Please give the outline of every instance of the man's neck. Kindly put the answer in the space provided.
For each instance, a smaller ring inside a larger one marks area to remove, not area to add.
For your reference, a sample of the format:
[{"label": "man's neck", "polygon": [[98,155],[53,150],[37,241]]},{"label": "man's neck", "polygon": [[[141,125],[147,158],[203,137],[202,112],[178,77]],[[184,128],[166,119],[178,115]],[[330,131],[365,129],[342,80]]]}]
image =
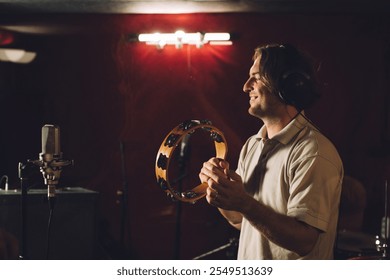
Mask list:
[{"label": "man's neck", "polygon": [[286,126],[297,116],[298,112],[295,108],[291,107],[287,107],[287,111],[286,109],[283,113],[273,117],[263,118],[263,122],[266,127],[267,131],[267,135],[270,140],[272,138],[278,133]]}]

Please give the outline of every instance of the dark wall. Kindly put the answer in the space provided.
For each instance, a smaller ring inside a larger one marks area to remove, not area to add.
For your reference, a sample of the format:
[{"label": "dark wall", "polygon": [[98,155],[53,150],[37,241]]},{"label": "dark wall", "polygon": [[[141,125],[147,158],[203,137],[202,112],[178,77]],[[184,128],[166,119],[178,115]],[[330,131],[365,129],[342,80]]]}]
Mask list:
[{"label": "dark wall", "polygon": [[[35,36],[32,40],[18,33],[20,41],[38,52],[37,60],[28,65],[15,65],[0,63],[1,82],[0,95],[2,106],[0,124],[2,131],[0,151],[1,161],[0,174],[9,174],[12,187],[18,187],[17,162],[37,157],[40,152],[40,129],[46,122],[60,125],[63,157],[76,160],[74,167],[66,167],[62,174],[61,186],[77,186],[99,191],[100,258],[170,259],[174,257],[175,238],[176,204],[170,201],[155,183],[154,166],[156,155],[162,140],[171,129],[186,119],[209,119],[225,133],[229,146],[228,160],[235,168],[239,150],[245,139],[259,130],[261,123],[247,114],[248,98],[242,91],[242,86],[247,78],[253,50],[258,44],[274,42],[290,42],[307,51],[315,58],[319,67],[319,76],[324,85],[322,98],[307,114],[336,145],[344,161],[346,173],[360,180],[367,190],[368,202],[363,231],[372,234],[379,234],[384,201],[383,194],[385,179],[389,177],[389,17],[381,14],[332,15],[194,14],[190,15],[93,15],[31,16],[30,21],[73,26],[72,33]],[[194,205],[182,205],[180,258],[189,259],[227,243],[229,238],[238,235],[219,215],[215,209],[201,201]],[[235,34],[233,46],[185,47],[181,49],[170,47],[161,50],[128,40],[128,35],[144,32],[173,32],[180,28],[188,32],[204,31],[211,32],[227,31]],[[190,154],[187,162],[188,172],[183,181],[183,186],[196,186],[199,163],[212,155],[212,149],[192,141]],[[129,188],[124,238],[125,246],[121,246],[121,197],[117,194],[126,180]],[[122,159],[119,143],[123,143],[126,173],[122,174]]]}]

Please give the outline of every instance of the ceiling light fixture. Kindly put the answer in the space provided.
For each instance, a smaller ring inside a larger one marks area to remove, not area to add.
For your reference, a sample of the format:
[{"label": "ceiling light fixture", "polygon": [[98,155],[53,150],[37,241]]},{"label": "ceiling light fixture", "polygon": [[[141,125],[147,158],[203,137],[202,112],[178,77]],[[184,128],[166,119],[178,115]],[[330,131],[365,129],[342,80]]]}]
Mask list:
[{"label": "ceiling light fixture", "polygon": [[0,61],[10,62],[27,64],[28,63],[32,62],[35,58],[36,57],[36,53],[23,50],[24,49],[13,49],[1,48],[0,51]]},{"label": "ceiling light fixture", "polygon": [[190,45],[194,45],[199,48],[206,44],[215,45],[232,45],[232,41],[230,41],[230,33],[203,33],[199,32],[193,33],[186,33],[181,30],[179,30],[174,33],[144,33],[138,35],[138,41],[143,42],[149,45],[155,45],[158,49],[162,49],[166,45],[174,45],[178,48],[182,48],[184,44]]}]

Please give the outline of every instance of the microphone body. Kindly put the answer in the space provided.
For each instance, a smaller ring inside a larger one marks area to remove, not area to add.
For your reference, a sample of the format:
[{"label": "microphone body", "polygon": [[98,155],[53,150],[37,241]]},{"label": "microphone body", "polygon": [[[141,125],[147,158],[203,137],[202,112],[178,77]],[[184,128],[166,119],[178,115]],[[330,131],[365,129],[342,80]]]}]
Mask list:
[{"label": "microphone body", "polygon": [[39,155],[39,160],[32,161],[34,164],[40,167],[40,170],[43,176],[45,185],[47,185],[48,189],[48,198],[54,198],[55,196],[56,187],[58,184],[60,176],[62,171],[62,167],[73,164],[73,161],[67,160],[63,160],[61,151],[60,146],[60,128],[55,125],[47,124],[42,127],[42,151]]}]

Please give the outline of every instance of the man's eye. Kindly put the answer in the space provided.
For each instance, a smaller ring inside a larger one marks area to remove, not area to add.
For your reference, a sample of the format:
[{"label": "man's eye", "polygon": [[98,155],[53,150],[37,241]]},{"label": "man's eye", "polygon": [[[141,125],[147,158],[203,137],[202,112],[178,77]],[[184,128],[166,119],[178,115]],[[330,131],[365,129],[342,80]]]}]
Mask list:
[{"label": "man's eye", "polygon": [[252,82],[256,82],[256,83],[260,81],[261,80],[260,77],[256,76],[258,77],[254,76],[256,77],[252,77],[251,81],[252,79]]}]

